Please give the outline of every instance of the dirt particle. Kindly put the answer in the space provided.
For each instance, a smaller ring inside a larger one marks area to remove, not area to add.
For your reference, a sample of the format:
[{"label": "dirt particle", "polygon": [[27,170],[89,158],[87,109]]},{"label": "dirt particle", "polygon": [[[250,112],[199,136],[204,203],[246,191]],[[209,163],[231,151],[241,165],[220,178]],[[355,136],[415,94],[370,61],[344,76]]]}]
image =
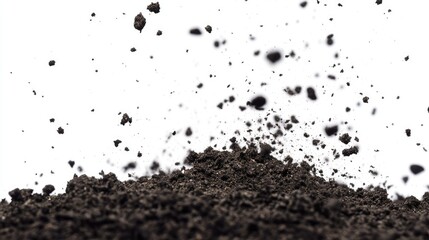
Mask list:
[{"label": "dirt particle", "polygon": [[48,66],[53,66],[57,63],[56,62],[55,60],[50,60],[48,64],[50,65]]},{"label": "dirt particle", "polygon": [[376,0],[376,4],[378,5],[382,4],[382,0]]},{"label": "dirt particle", "polygon": [[151,170],[153,171],[157,171],[159,169],[160,165],[157,161],[153,161],[150,167]]},{"label": "dirt particle", "polygon": [[332,34],[331,34],[327,36],[326,42],[328,46],[330,46],[334,44],[334,40],[333,39],[334,35]]},{"label": "dirt particle", "polygon": [[129,170],[135,169],[137,165],[137,163],[135,162],[129,162],[128,164],[123,167],[124,172],[127,172]]},{"label": "dirt particle", "polygon": [[247,105],[250,106],[254,107],[257,110],[264,110],[263,106],[267,103],[266,98],[262,96],[257,96],[252,99],[252,100],[247,102]]},{"label": "dirt particle", "polygon": [[188,127],[185,132],[185,135],[189,137],[190,136],[193,134],[192,129],[189,127]]},{"label": "dirt particle", "polygon": [[336,76],[332,75],[328,75],[328,77],[327,75],[328,79],[332,80],[336,80]]},{"label": "dirt particle", "polygon": [[157,3],[152,3],[147,6],[147,10],[156,14],[160,12],[160,6],[159,2],[155,2]]},{"label": "dirt particle", "polygon": [[270,62],[273,64],[277,63],[281,58],[281,53],[278,51],[273,51],[269,52],[266,56],[266,57],[269,61]]},{"label": "dirt particle", "polygon": [[362,99],[364,103],[368,103],[369,99],[370,98],[366,96]]},{"label": "dirt particle", "polygon": [[49,123],[54,123],[55,121],[54,117],[53,119],[52,117],[49,121],[51,122]]},{"label": "dirt particle", "polygon": [[410,60],[409,59],[409,56],[407,56],[403,59],[406,61]]},{"label": "dirt particle", "polygon": [[118,139],[113,141],[116,148],[117,147],[118,147],[121,142],[122,144],[122,141]]},{"label": "dirt particle", "polygon": [[124,113],[121,120],[120,124],[124,125],[128,123],[131,124],[132,122],[132,118],[130,117],[129,116],[127,113]]},{"label": "dirt particle", "polygon": [[71,168],[73,168],[75,164],[75,161],[71,160],[69,160],[68,163]]},{"label": "dirt particle", "polygon": [[310,87],[308,87],[307,90],[307,95],[309,99],[315,101],[313,100],[317,100],[316,92],[315,92],[314,88]]},{"label": "dirt particle", "polygon": [[136,52],[136,48],[134,47],[133,47],[129,50],[132,52]]},{"label": "dirt particle", "polygon": [[202,33],[200,29],[198,28],[193,28],[188,32],[192,35],[201,35]]},{"label": "dirt particle", "polygon": [[300,3],[300,5],[303,9],[304,8],[307,6],[307,1],[304,1]]},{"label": "dirt particle", "polygon": [[142,157],[142,153],[139,151],[138,150],[137,157],[140,158]]},{"label": "dirt particle", "polygon": [[146,24],[146,20],[144,16],[143,16],[141,12],[135,17],[134,22],[134,28],[140,31],[140,33],[141,33]]},{"label": "dirt particle", "polygon": [[413,164],[411,165],[410,166],[410,171],[415,175],[416,175],[424,171],[424,167],[420,166],[422,165]]},{"label": "dirt particle", "polygon": [[64,134],[64,129],[61,127],[60,126],[57,130],[58,134]]},{"label": "dirt particle", "polygon": [[342,143],[347,144],[351,141],[351,135],[350,137],[348,133],[345,133],[339,137],[339,139]]},{"label": "dirt particle", "polygon": [[55,187],[53,185],[49,184],[45,186],[44,186],[42,190],[44,195],[48,196],[53,192],[55,191]]},{"label": "dirt particle", "polygon": [[201,89],[203,87],[203,83],[199,83],[197,86],[197,88]]},{"label": "dirt particle", "polygon": [[325,132],[327,136],[332,136],[337,134],[338,130],[339,130],[338,125],[333,125],[335,126],[326,126],[325,128]]},{"label": "dirt particle", "polygon": [[344,149],[342,152],[343,156],[347,156],[346,157],[351,155],[354,154],[358,154],[359,150],[360,149],[356,146],[354,146],[347,149]]},{"label": "dirt particle", "polygon": [[160,30],[158,30],[156,34],[158,36],[160,36],[164,33]]},{"label": "dirt particle", "polygon": [[209,33],[213,32],[212,31],[212,27],[209,25],[208,24],[205,28],[205,30]]},{"label": "dirt particle", "polygon": [[408,138],[409,137],[411,136],[411,129],[406,129],[405,132]]}]

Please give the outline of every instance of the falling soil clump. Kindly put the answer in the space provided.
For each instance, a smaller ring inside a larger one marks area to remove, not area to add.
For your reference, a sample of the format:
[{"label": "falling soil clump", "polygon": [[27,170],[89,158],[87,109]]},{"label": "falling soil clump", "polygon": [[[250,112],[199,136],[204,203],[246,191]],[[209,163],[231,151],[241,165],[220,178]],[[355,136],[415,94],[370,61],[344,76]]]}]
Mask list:
[{"label": "falling soil clump", "polygon": [[200,29],[198,28],[193,28],[188,32],[192,35],[201,35],[202,33]]},{"label": "falling soil clump", "polygon": [[129,116],[126,112],[125,114],[123,114],[120,124],[123,125],[127,124],[127,123],[131,124],[132,122],[132,118],[130,117]]},{"label": "falling soil clump", "polygon": [[359,150],[360,149],[356,146],[353,146],[353,147],[346,149],[345,148],[342,152],[343,156],[346,156],[347,157],[353,154],[358,154]]},{"label": "falling soil clump", "polygon": [[310,87],[308,87],[307,90],[307,95],[309,99],[315,101],[313,100],[317,100],[317,96],[315,91],[314,88]]},{"label": "falling soil clump", "polygon": [[347,144],[351,141],[351,136],[347,133],[344,134],[339,137],[339,139],[342,143]]},{"label": "falling soil clump", "polygon": [[251,106],[258,110],[264,110],[263,106],[267,103],[265,102],[267,102],[265,97],[261,96],[257,96],[252,99],[252,100],[247,102],[247,105],[250,106]]},{"label": "falling soil clump", "polygon": [[360,188],[355,191],[342,184],[315,176],[316,169],[306,162],[294,163],[290,158],[283,162],[273,158],[270,154],[272,147],[266,144],[261,144],[261,151],[254,145],[241,148],[236,146],[232,152],[221,152],[208,148],[202,153],[191,152],[184,162],[193,168],[177,170],[167,174],[162,171],[156,175],[123,182],[119,181],[113,173],[102,174],[102,178],[98,179],[84,175],[74,177],[69,181],[64,194],[48,196],[49,188],[44,195],[32,193],[32,189],[14,189],[9,193],[12,199],[11,204],[3,200],[0,204],[0,236],[5,239],[428,239],[429,210],[429,193],[425,193],[421,202],[414,197],[400,198],[394,201],[388,199],[386,190],[376,187],[369,190]]},{"label": "falling soil clump", "polygon": [[141,33],[146,24],[146,20],[144,16],[143,17],[142,13],[140,13],[135,17],[134,22],[134,28],[140,31],[140,33]]},{"label": "falling soil clump", "polygon": [[269,52],[266,57],[270,63],[271,62],[273,64],[277,62],[281,59],[281,53],[278,51],[271,51],[273,52]]},{"label": "falling soil clump", "polygon": [[410,167],[411,172],[416,175],[419,174],[424,171],[424,167],[420,166],[422,165],[412,164]]},{"label": "falling soil clump", "polygon": [[156,14],[160,12],[160,6],[159,2],[155,2],[157,3],[152,3],[147,6],[147,9],[151,12],[156,13]]}]

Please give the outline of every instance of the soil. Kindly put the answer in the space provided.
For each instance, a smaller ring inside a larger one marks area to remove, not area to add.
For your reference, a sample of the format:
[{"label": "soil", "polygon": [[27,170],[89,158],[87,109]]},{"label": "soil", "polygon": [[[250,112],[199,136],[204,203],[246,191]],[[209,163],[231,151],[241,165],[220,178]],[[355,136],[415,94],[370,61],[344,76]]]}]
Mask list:
[{"label": "soil", "polygon": [[140,31],[140,33],[141,33],[146,24],[146,20],[144,16],[143,17],[142,13],[137,14],[134,20],[134,27],[135,29]]},{"label": "soil", "polygon": [[155,13],[156,14],[160,12],[160,6],[159,2],[155,2],[157,3],[152,3],[147,6],[147,9],[151,12]]},{"label": "soil", "polygon": [[194,167],[175,171],[168,174],[161,172],[151,178],[142,177],[134,181],[120,182],[114,174],[101,172],[102,178],[98,179],[84,175],[74,177],[68,183],[65,194],[49,195],[55,190],[51,184],[44,188],[44,194],[32,194],[32,189],[15,189],[9,193],[12,199],[11,204],[3,200],[0,204],[0,235],[2,239],[429,239],[429,193],[425,193],[421,202],[414,197],[400,198],[394,201],[388,199],[386,190],[379,188],[361,189],[353,190],[344,185],[315,176],[316,169],[305,162],[293,163],[291,159],[282,162],[269,155],[272,150],[269,144],[262,144],[260,153],[254,145],[241,148],[233,141],[232,152],[221,152],[208,148],[202,153],[191,152],[184,162]]}]

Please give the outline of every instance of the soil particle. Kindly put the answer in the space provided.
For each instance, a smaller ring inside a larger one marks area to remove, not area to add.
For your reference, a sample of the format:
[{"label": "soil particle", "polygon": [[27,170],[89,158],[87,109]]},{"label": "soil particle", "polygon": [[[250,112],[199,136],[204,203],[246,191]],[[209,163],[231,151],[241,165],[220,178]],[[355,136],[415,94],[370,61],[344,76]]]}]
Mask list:
[{"label": "soil particle", "polygon": [[325,132],[327,136],[329,136],[336,135],[338,131],[339,127],[338,129],[338,125],[333,125],[335,126],[326,126],[325,128]]},{"label": "soil particle", "polygon": [[273,64],[277,63],[281,58],[281,53],[278,51],[271,51],[273,52],[269,52],[266,56],[267,60]]},{"label": "soil particle", "polygon": [[190,152],[185,162],[194,167],[166,174],[162,172],[151,177],[142,177],[136,180],[119,181],[113,173],[103,174],[100,179],[83,175],[74,177],[68,182],[65,193],[47,197],[39,194],[33,194],[31,189],[14,189],[9,193],[12,198],[12,203],[0,202],[0,236],[5,239],[429,239],[429,234],[426,230],[429,220],[429,193],[424,194],[422,202],[413,197],[403,198],[393,201],[388,199],[386,190],[378,187],[374,188],[354,190],[332,180],[328,181],[314,175],[315,169],[306,162],[294,163],[292,158],[285,158],[285,162],[277,160],[264,150],[258,151],[253,144],[247,147],[237,148],[231,152],[221,152],[208,148],[202,153]]},{"label": "soil particle", "polygon": [[135,17],[134,22],[134,28],[140,31],[140,33],[141,33],[146,24],[146,20],[144,16],[143,16],[141,12]]},{"label": "soil particle", "polygon": [[409,56],[407,56],[403,59],[406,61],[410,60],[409,59]]},{"label": "soil particle", "polygon": [[127,170],[135,169],[137,165],[137,163],[135,162],[130,162],[125,166],[123,168],[124,172],[129,171]]},{"label": "soil particle", "polygon": [[159,2],[155,2],[157,3],[152,3],[147,6],[147,9],[151,12],[156,13],[156,14],[160,12],[160,6]]},{"label": "soil particle", "polygon": [[406,129],[405,132],[408,138],[409,137],[411,136],[411,130],[410,129]]},{"label": "soil particle", "polygon": [[68,163],[71,168],[73,168],[75,164],[75,161],[69,160]]},{"label": "soil particle", "polygon": [[376,0],[376,4],[378,5],[382,4],[382,0]]},{"label": "soil particle", "polygon": [[50,60],[48,64],[50,66],[54,66],[56,64],[55,60]]},{"label": "soil particle", "polygon": [[336,80],[336,76],[334,75],[328,75],[328,77],[327,75],[328,79],[332,80]]},{"label": "soil particle", "polygon": [[353,147],[346,149],[345,148],[342,152],[343,156],[347,156],[346,157],[351,155],[354,154],[358,154],[359,150],[360,149],[356,146],[353,146]]},{"label": "soil particle", "polygon": [[160,30],[158,30],[156,34],[158,36],[160,36],[164,33]]},{"label": "soil particle", "polygon": [[366,96],[362,99],[364,103],[368,103],[369,97]]},{"label": "soil particle", "polygon": [[303,9],[304,8],[307,6],[307,1],[304,1],[300,3],[300,5]]},{"label": "soil particle", "polygon": [[64,134],[64,129],[61,127],[60,126],[57,130],[58,134]]},{"label": "soil particle", "polygon": [[189,137],[190,136],[193,134],[192,129],[189,127],[188,127],[185,132],[185,135]]},{"label": "soil particle", "polygon": [[116,148],[117,147],[118,147],[121,142],[122,144],[122,141],[118,139],[113,141]]},{"label": "soil particle", "polygon": [[139,157],[142,157],[142,153],[139,151],[138,150],[137,157],[141,158]]},{"label": "soil particle", "polygon": [[328,46],[330,46],[334,44],[334,40],[333,39],[334,35],[332,34],[331,34],[327,36],[326,42]]},{"label": "soil particle", "polygon": [[412,164],[410,167],[410,171],[414,174],[416,175],[424,171],[424,167],[420,166],[422,165]]},{"label": "soil particle", "polygon": [[294,114],[293,116],[292,114],[291,118],[291,122],[295,124],[299,123],[299,121]]},{"label": "soil particle", "polygon": [[346,133],[342,135],[339,137],[339,139],[342,143],[347,144],[351,141],[351,135],[350,137],[348,133]]},{"label": "soil particle", "polygon": [[205,30],[209,33],[213,32],[212,31],[212,27],[209,25],[208,24],[205,28]]},{"label": "soil particle", "polygon": [[201,35],[202,33],[200,29],[198,28],[194,28],[192,29],[188,32],[192,35]]},{"label": "soil particle", "polygon": [[52,117],[49,121],[51,122],[49,123],[54,123],[55,121],[54,117],[53,119]]},{"label": "soil particle", "polygon": [[264,110],[263,106],[267,103],[266,98],[262,96],[257,96],[252,99],[252,100],[247,102],[247,105],[250,106],[251,106],[258,110]]},{"label": "soil particle", "polygon": [[129,50],[132,52],[136,52],[136,48],[133,47]]},{"label": "soil particle", "polygon": [[151,170],[153,171],[157,171],[159,169],[160,165],[157,161],[153,161],[150,167]]},{"label": "soil particle", "polygon": [[132,118],[130,117],[129,116],[127,113],[124,113],[121,120],[120,124],[124,125],[128,123],[131,124],[132,122]]},{"label": "soil particle", "polygon": [[53,192],[55,191],[55,187],[53,185],[49,184],[45,186],[44,186],[42,190],[43,194],[47,196],[48,196]]},{"label": "soil particle", "polygon": [[307,90],[307,95],[309,99],[315,101],[313,100],[317,100],[316,92],[315,92],[314,88],[310,87],[308,87]]}]

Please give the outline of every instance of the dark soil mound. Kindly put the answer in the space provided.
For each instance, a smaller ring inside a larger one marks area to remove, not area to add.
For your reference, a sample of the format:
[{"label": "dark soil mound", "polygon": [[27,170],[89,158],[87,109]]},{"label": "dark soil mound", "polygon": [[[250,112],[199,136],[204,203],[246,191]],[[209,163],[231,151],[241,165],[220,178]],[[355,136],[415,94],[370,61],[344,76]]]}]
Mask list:
[{"label": "dark soil mound", "polygon": [[388,199],[386,191],[380,188],[352,190],[346,186],[314,176],[315,169],[304,162],[299,165],[290,161],[282,162],[270,156],[270,150],[264,147],[262,151],[258,153],[255,146],[241,149],[234,143],[233,152],[219,152],[210,148],[199,154],[191,152],[185,162],[194,165],[192,169],[157,174],[151,178],[143,177],[135,181],[120,182],[113,173],[105,175],[100,179],[85,176],[75,177],[69,182],[65,193],[54,196],[34,194],[29,190],[15,190],[11,192],[12,202],[8,203],[4,201],[0,204],[0,239],[7,239],[429,239],[429,193],[425,193],[422,202],[413,197],[392,201]]}]

